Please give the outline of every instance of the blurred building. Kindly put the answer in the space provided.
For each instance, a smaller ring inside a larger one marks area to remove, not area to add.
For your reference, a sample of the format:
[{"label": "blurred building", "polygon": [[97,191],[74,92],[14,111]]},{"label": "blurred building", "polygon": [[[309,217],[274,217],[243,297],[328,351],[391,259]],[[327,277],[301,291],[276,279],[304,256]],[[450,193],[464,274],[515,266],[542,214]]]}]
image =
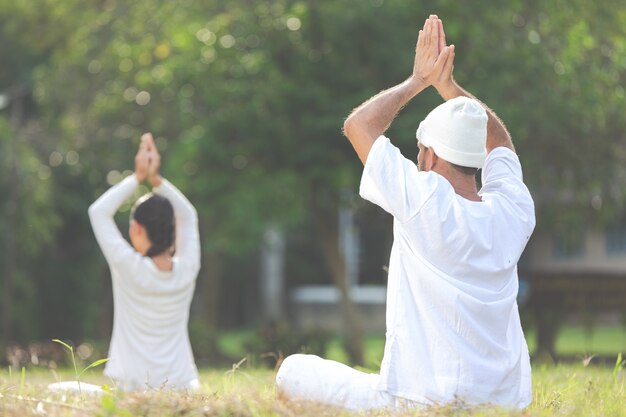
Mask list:
[{"label": "blurred building", "polygon": [[[579,227],[564,236],[536,231],[519,263],[520,293],[518,300],[521,309],[536,313],[539,327],[550,324],[545,317],[556,312],[561,319],[575,312],[577,316],[601,317],[602,322],[620,322],[626,312],[626,220],[605,229]],[[356,209],[344,208],[339,214],[340,244],[346,263],[346,278],[349,282],[351,299],[357,305],[366,332],[384,333],[385,326],[386,268],[392,243],[391,218],[379,208],[362,206]],[[285,258],[292,258],[298,246],[285,245],[285,238],[274,229],[267,238],[262,258],[264,310],[265,317],[273,319],[287,315],[291,323],[302,329],[320,328],[331,331],[341,331],[343,324],[339,290],[327,279],[315,282],[291,279],[299,271],[284,267]],[[320,259],[315,269],[318,273],[323,270]],[[280,243],[267,244],[278,239]]]}]

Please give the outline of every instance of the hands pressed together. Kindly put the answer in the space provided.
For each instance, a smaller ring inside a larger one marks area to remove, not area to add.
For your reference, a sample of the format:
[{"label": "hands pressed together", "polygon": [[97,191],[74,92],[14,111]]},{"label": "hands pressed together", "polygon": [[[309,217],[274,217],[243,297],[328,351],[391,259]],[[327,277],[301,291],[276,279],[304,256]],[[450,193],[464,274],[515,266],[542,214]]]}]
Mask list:
[{"label": "hands pressed together", "polygon": [[135,174],[139,182],[146,180],[154,187],[157,187],[161,182],[161,178],[159,174],[160,166],[160,155],[157,148],[151,133],[146,133],[142,135],[138,151],[135,157]]},{"label": "hands pressed together", "polygon": [[454,58],[455,54],[454,45],[447,46],[442,21],[435,15],[431,15],[425,22],[423,29],[419,31],[416,47],[412,79],[426,86],[432,85],[439,91],[447,87],[454,82],[452,75]]}]

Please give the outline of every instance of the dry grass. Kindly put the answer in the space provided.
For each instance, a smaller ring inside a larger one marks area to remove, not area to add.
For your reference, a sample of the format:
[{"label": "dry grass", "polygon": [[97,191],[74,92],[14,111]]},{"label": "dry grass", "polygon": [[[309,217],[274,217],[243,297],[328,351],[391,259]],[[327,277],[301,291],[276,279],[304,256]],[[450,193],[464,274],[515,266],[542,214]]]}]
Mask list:
[{"label": "dry grass", "polygon": [[[66,395],[48,392],[45,387],[57,378],[46,370],[29,370],[23,375],[9,374],[7,369],[0,371],[0,417],[50,416],[57,417],[91,416],[152,417],[178,416],[183,417],[199,416],[212,417],[240,416],[245,417],[268,417],[281,416],[294,417],[361,416],[376,417],[392,415],[388,412],[350,413],[343,410],[306,403],[292,403],[277,398],[273,383],[273,372],[268,370],[245,368],[236,371],[206,370],[201,373],[202,388],[199,393],[187,394],[150,390],[145,393],[128,393],[113,392],[99,397],[87,397],[82,399],[77,395]],[[526,411],[512,412],[491,407],[469,408],[447,406],[405,413],[392,413],[400,417],[442,417],[446,416],[487,417],[503,416],[522,417],[539,416],[562,417],[626,417],[626,386],[624,370],[614,375],[612,369],[569,365],[536,367],[534,371],[534,402]],[[82,378],[88,382],[101,384],[108,382],[97,371]],[[62,373],[61,380],[72,380],[71,373]]]}]

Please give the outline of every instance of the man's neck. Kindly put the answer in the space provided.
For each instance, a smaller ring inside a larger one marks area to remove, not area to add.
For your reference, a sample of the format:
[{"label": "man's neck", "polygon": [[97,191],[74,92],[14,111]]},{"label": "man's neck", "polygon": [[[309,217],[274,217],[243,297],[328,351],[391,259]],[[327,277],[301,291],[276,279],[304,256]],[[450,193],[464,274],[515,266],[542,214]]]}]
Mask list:
[{"label": "man's neck", "polygon": [[439,169],[435,168],[434,171],[441,175],[449,181],[455,191],[456,194],[470,201],[481,201],[476,184],[476,180],[474,176],[462,174],[447,164]]}]

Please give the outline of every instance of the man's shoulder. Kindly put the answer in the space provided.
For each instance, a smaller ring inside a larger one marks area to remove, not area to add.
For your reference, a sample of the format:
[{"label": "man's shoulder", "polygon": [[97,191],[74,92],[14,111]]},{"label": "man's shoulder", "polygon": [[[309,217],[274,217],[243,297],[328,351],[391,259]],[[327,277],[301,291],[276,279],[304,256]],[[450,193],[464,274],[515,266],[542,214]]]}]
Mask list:
[{"label": "man's shoulder", "polygon": [[494,183],[498,184],[504,182],[511,182],[518,185],[523,184],[523,178],[522,167],[518,155],[512,150],[506,147],[497,147],[490,152],[483,167],[481,176],[483,187],[489,188],[489,185]]},{"label": "man's shoulder", "polygon": [[485,160],[484,167],[483,169],[489,165],[493,160],[498,160],[505,159],[515,161],[519,164],[520,162],[519,158],[516,152],[512,149],[508,147],[504,146],[500,146],[491,150],[488,154]]}]

